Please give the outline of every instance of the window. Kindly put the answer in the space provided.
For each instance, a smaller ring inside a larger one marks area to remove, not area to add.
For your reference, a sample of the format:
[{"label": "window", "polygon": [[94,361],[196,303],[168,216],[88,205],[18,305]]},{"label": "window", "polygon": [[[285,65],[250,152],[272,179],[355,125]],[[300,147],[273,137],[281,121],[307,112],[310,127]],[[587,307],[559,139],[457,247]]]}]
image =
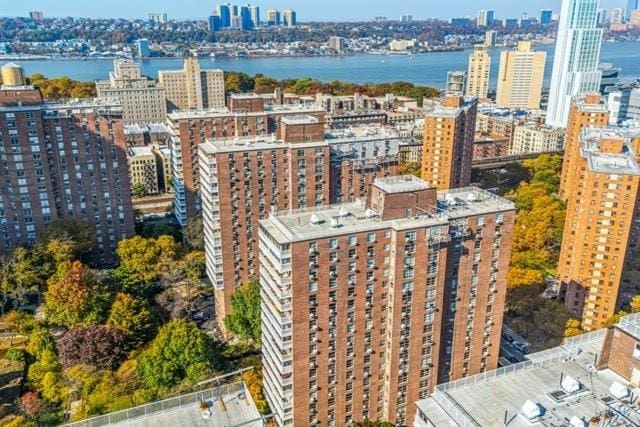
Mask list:
[{"label": "window", "polygon": [[640,359],[640,344],[638,343],[636,343],[635,346],[633,353],[633,357],[636,359]]},{"label": "window", "polygon": [[351,246],[355,245],[357,242],[357,236],[353,235],[354,236],[349,236],[348,240],[348,244]]},{"label": "window", "polygon": [[476,224],[477,226],[481,226],[484,225],[485,221],[485,220],[484,216],[480,216],[476,218]]},{"label": "window", "polygon": [[371,243],[375,242],[376,238],[376,237],[375,233],[368,233],[367,238],[367,242]]},{"label": "window", "polygon": [[330,239],[329,242],[329,248],[333,249],[337,248],[338,244],[338,243],[337,239]]}]

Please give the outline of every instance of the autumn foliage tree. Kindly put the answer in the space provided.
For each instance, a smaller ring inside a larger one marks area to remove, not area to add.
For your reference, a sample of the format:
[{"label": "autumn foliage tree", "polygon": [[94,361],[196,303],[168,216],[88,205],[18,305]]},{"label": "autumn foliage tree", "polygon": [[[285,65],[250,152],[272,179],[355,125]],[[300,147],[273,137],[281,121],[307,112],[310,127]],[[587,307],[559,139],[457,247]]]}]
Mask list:
[{"label": "autumn foliage tree", "polygon": [[98,326],[81,327],[77,327],[70,329],[57,341],[60,361],[65,368],[78,364],[83,364],[93,366],[100,369],[113,369],[119,365],[124,359],[126,355],[126,348],[125,346],[126,336],[124,332],[118,329],[107,326],[97,325]]},{"label": "autumn foliage tree", "polygon": [[163,235],[156,238],[145,238],[138,236],[128,239],[119,242],[116,251],[120,259],[120,265],[118,268],[118,277],[122,279],[128,279],[134,282],[145,284],[158,280],[164,272],[168,271],[171,267],[171,263],[175,260],[179,248],[172,236]]},{"label": "autumn foliage tree", "polygon": [[135,297],[126,293],[118,293],[111,307],[107,323],[107,325],[122,331],[127,336],[128,345],[135,348],[146,342],[154,328],[153,317],[147,303],[144,299]]},{"label": "autumn foliage tree", "polygon": [[65,262],[59,266],[56,274],[49,279],[47,290],[44,297],[45,313],[48,321],[54,324],[70,327],[77,325],[93,325],[101,322],[104,316],[107,303],[109,299],[109,295],[105,288],[100,284],[95,275],[87,266],[77,260],[72,262]]}]

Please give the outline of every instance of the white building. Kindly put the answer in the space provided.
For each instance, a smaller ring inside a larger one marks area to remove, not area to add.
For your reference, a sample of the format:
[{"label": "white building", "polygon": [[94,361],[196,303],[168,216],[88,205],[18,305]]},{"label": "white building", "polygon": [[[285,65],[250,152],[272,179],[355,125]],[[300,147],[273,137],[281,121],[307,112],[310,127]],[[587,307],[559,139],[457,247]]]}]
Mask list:
[{"label": "white building", "polygon": [[623,23],[624,19],[624,10],[621,8],[615,8],[611,10],[610,21],[611,24],[619,24]]},{"label": "white building", "polygon": [[394,40],[389,43],[389,50],[394,51],[404,51],[409,50],[414,48],[416,44],[416,40]]},{"label": "white building", "polygon": [[601,73],[598,68],[603,31],[597,27],[599,0],[563,0],[560,16],[558,33],[556,45],[546,123],[551,126],[566,127],[568,119],[571,98],[577,95],[599,90]]},{"label": "white building", "polygon": [[562,150],[564,146],[564,129],[538,125],[534,123],[522,125],[516,126],[514,130],[513,141],[510,150],[510,154],[514,155],[536,153],[552,152]]},{"label": "white building", "polygon": [[165,88],[167,101],[169,105],[170,110],[178,109],[183,110],[196,109],[200,110],[205,109],[221,109],[225,107],[225,88],[224,75],[223,71],[218,69],[208,70],[201,70],[199,63],[197,58],[190,57],[185,59],[183,70],[159,71],[159,83]]}]

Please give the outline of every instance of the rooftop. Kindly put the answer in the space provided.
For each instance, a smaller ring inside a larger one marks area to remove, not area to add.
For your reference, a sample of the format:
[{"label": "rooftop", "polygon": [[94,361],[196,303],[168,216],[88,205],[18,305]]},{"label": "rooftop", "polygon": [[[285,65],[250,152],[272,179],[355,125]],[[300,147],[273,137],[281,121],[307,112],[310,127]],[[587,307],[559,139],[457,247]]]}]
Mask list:
[{"label": "rooftop", "polygon": [[318,117],[311,115],[297,115],[293,116],[289,116],[281,118],[281,122],[287,125],[291,125],[318,124],[319,122]]},{"label": "rooftop", "polygon": [[441,117],[445,118],[458,116],[461,112],[469,108],[476,100],[476,98],[472,96],[464,96],[461,103],[460,107],[447,107],[441,103],[427,108],[427,115],[433,117]]},{"label": "rooftop", "polygon": [[[632,146],[631,139],[640,138],[640,128],[592,128],[588,127],[583,129],[580,137],[581,147],[581,156],[587,160],[590,170],[596,172],[640,176],[640,166],[636,158],[635,150]],[[615,140],[622,141],[623,148],[621,153],[605,152],[601,151],[601,140]]]},{"label": "rooftop", "polygon": [[129,150],[129,157],[148,156],[152,156],[153,154],[152,150],[150,146],[141,146],[139,147],[130,147]]},{"label": "rooftop", "polygon": [[[479,215],[514,210],[515,206],[512,202],[488,192],[474,187],[457,189],[438,192],[438,212],[434,214],[424,214],[413,217],[383,221],[372,211],[367,209],[363,200],[348,203],[272,213],[269,218],[261,223],[279,243],[287,243],[368,231],[393,228],[398,230],[443,225],[448,225],[450,220],[473,215]],[[426,183],[419,183],[417,178],[403,181],[398,177],[376,179],[375,184],[381,188],[392,192],[415,191],[428,188]]]},{"label": "rooftop", "polygon": [[[640,425],[640,413],[634,403],[640,395],[638,389],[632,390],[627,398],[616,397],[611,394],[614,387],[625,389],[629,383],[610,369],[596,370],[594,365],[603,344],[607,330],[603,329],[565,340],[562,346],[531,355],[527,361],[437,386],[431,396],[416,403],[421,412],[436,426],[448,426],[454,424],[462,426],[485,426],[503,425],[506,416],[509,427],[586,425],[594,417],[602,417],[607,411],[612,416],[608,423],[600,425],[633,426]],[[526,406],[532,407],[539,413],[532,421],[523,414]],[[639,323],[637,318],[627,322],[637,329]]]},{"label": "rooftop", "polygon": [[252,112],[231,112],[228,108],[218,109],[210,109],[190,111],[178,111],[170,113],[167,115],[169,119],[175,121],[183,119],[197,119],[236,116],[260,116],[265,114],[292,113],[324,113],[324,111],[321,107],[315,106],[301,105],[295,104],[297,105],[265,105],[264,111]]},{"label": "rooftop", "polygon": [[398,176],[393,176],[382,179],[380,178],[376,178],[373,184],[382,190],[387,193],[398,193],[419,191],[429,189],[430,187],[427,182],[412,175],[402,175]]}]

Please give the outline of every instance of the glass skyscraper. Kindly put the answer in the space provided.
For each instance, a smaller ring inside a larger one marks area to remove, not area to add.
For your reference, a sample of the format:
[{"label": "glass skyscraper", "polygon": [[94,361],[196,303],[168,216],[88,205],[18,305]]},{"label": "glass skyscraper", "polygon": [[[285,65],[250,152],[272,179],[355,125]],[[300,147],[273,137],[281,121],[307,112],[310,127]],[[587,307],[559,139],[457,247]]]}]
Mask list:
[{"label": "glass skyscraper", "polygon": [[628,0],[627,5],[627,7],[625,11],[625,20],[628,22],[630,20],[632,12],[639,9],[640,1],[640,0]]},{"label": "glass skyscraper", "polygon": [[568,118],[571,99],[577,95],[599,90],[601,73],[598,68],[602,38],[602,30],[597,27],[599,0],[563,0],[560,16],[547,114],[546,123],[551,126],[566,127]]}]

